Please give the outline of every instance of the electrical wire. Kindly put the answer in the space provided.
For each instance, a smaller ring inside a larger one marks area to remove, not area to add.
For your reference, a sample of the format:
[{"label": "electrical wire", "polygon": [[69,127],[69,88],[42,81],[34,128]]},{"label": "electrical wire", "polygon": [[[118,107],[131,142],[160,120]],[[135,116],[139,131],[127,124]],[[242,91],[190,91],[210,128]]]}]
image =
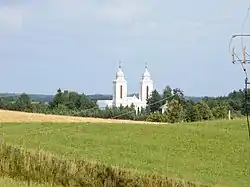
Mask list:
[{"label": "electrical wire", "polygon": [[[250,138],[250,124],[249,119],[248,102],[248,76],[247,71],[243,64],[244,63],[246,64],[245,58],[244,61],[241,63],[240,63],[245,74],[245,109],[247,122],[248,130],[249,140]],[[241,45],[243,53],[245,52],[244,47],[243,35],[244,31],[245,25],[249,16],[250,6],[250,4],[249,4],[246,14],[245,18],[242,24],[241,33]]]},{"label": "electrical wire", "polygon": [[241,59],[237,56],[239,55],[234,54],[234,55],[238,60],[239,61],[240,61],[241,66],[245,75],[245,89],[244,96],[245,94],[244,102],[245,106],[246,118],[247,122],[248,132],[249,140],[250,138],[250,123],[249,118],[248,103],[248,83],[249,85],[248,80],[248,76],[247,71],[243,64],[242,60],[239,60]]},{"label": "electrical wire", "polygon": [[[151,106],[164,101],[171,98],[175,96],[176,95],[172,95],[172,96],[167,97],[157,101],[153,103],[147,105],[147,106]],[[111,118],[109,119],[114,119],[121,116],[132,113],[135,111],[130,111],[113,117]]]},{"label": "electrical wire", "polygon": [[[107,120],[111,119],[115,119],[122,116],[132,113],[136,112],[133,109],[132,111],[126,112],[123,113],[109,118],[107,118]],[[147,106],[151,106],[161,102],[165,101],[174,97],[176,95],[172,95],[172,96],[167,97],[157,101],[153,103],[147,105]],[[46,131],[52,129],[49,127],[47,128],[42,128],[42,130],[43,132],[28,133],[30,134],[28,135],[35,135],[45,132],[46,134]],[[71,123],[70,125],[68,125],[65,127],[60,128],[58,129],[59,131],[67,129],[72,127]],[[96,106],[85,110],[82,110],[83,112],[91,110],[98,108],[98,106],[97,108]],[[79,125],[73,127],[77,127],[82,125],[83,124],[79,124]]]},{"label": "electrical wire", "polygon": [[[244,101],[245,107],[246,116],[247,122],[248,132],[249,138],[250,140],[250,124],[249,119],[248,102],[248,77],[247,70],[244,66],[247,62],[246,63],[246,59],[240,60],[240,58],[233,52],[233,56],[237,56],[236,57],[240,63],[243,71],[245,75],[245,93],[244,91],[245,97]],[[243,36],[245,25],[249,16],[250,8],[250,4],[249,4],[244,21],[243,21],[241,29],[241,35],[233,35],[229,43],[229,51],[231,54],[231,44],[234,38],[238,36],[241,36],[241,42],[242,52],[247,54],[249,56],[245,51],[244,46]],[[234,64],[234,61],[233,62]]]},{"label": "electrical wire", "polygon": [[[241,35],[242,35],[244,35],[243,34],[245,26],[246,23],[249,16],[250,6],[250,4],[249,4],[246,14],[245,18],[242,24],[241,31]],[[241,39],[242,51],[244,47],[243,46],[243,36],[242,36],[241,37]]]}]

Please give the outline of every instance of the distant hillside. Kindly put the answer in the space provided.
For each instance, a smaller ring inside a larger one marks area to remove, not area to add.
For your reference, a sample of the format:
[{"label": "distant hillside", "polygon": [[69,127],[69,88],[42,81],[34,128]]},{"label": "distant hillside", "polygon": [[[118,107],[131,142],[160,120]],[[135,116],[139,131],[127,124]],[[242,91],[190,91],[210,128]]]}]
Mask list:
[{"label": "distant hillside", "polygon": [[[28,95],[32,101],[39,102],[49,102],[53,100],[54,96],[54,95],[37,94],[28,94]],[[90,99],[95,100],[107,100],[112,99],[112,95],[104,95],[100,94],[96,94],[94,95],[87,95]],[[21,94],[9,93],[0,93],[0,97],[17,97]]]},{"label": "distant hillside", "polygon": [[[32,101],[41,102],[48,102],[52,100],[54,96],[55,95],[51,95],[35,94],[28,94],[28,95]],[[11,93],[0,93],[0,97],[17,97],[21,94]]]},{"label": "distant hillside", "polygon": [[[54,95],[36,94],[28,94],[28,95],[32,101],[39,102],[51,102],[54,97]],[[104,94],[96,94],[92,95],[86,95],[92,100],[112,100],[112,95]],[[11,93],[0,93],[0,97],[17,97],[21,94]],[[186,99],[195,101],[196,102],[200,100],[202,98],[200,97],[194,97],[186,96]],[[139,97],[139,94],[137,93],[133,93],[128,95],[128,96],[132,96],[137,95],[135,96]]]}]

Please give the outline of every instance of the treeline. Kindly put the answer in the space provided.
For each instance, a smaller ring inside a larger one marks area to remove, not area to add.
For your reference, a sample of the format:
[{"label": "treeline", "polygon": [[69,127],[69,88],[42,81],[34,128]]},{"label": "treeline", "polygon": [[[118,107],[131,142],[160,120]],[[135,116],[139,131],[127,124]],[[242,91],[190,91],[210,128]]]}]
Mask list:
[{"label": "treeline", "polygon": [[96,100],[91,100],[85,93],[80,94],[76,92],[63,91],[58,88],[57,93],[54,97],[51,102],[45,103],[47,102],[32,102],[28,95],[24,93],[17,97],[4,97],[0,98],[0,109],[29,112],[49,114],[64,115],[83,117],[111,118],[116,119],[144,120],[146,119],[143,111],[137,115],[132,104],[132,106],[123,107],[123,106],[111,108],[106,107],[104,110],[99,109],[98,105]]},{"label": "treeline", "polygon": [[[190,122],[215,119],[224,119],[228,118],[228,112],[230,109],[232,118],[239,116],[245,115],[244,93],[243,90],[234,91],[227,96],[210,98],[212,97],[205,97],[200,100],[201,101],[195,102],[189,99],[186,99],[182,90],[178,88],[173,89],[168,86],[160,93],[156,90],[153,91],[147,102],[147,107],[137,114],[133,106],[106,108],[103,110],[98,107],[96,100],[91,99],[86,95],[84,93],[80,94],[76,92],[62,91],[61,89],[57,89],[57,93],[51,101],[47,103],[45,102],[32,102],[28,95],[24,93],[17,97],[4,97],[0,98],[0,109],[38,113],[50,114],[65,115],[84,117],[110,118],[117,119],[144,120],[159,122],[168,122],[172,123],[185,121]],[[163,109],[164,111],[162,114],[162,106],[167,106]]]},{"label": "treeline", "polygon": [[[179,122],[191,122],[207,120],[218,119],[227,119],[230,110],[231,118],[232,119],[236,117],[241,117],[246,114],[245,105],[245,95],[243,91],[244,90],[234,91],[227,95],[229,96],[211,97],[204,97],[200,100],[196,102],[189,100],[185,99],[183,91],[180,89],[172,89],[168,86],[164,89],[162,94],[155,90],[152,93],[152,97],[148,101],[148,106],[150,110],[150,114],[147,116],[147,120],[149,121],[168,122],[172,123]],[[168,105],[163,113],[159,112],[158,108],[164,104]],[[158,103],[157,101],[163,101]],[[156,102],[158,104],[152,104]]]}]

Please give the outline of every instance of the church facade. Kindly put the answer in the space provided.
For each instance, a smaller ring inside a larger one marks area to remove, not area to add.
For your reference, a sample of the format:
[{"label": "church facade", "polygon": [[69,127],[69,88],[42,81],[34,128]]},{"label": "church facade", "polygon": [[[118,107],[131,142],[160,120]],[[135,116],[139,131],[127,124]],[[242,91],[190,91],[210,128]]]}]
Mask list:
[{"label": "church facade", "polygon": [[136,111],[140,111],[142,108],[146,108],[147,102],[147,100],[150,96],[153,90],[153,82],[151,79],[150,74],[148,70],[147,65],[145,67],[144,73],[143,73],[140,81],[140,85],[139,98],[135,95],[131,97],[128,97],[127,82],[124,75],[120,64],[118,70],[116,74],[116,78],[113,82],[113,99],[111,100],[107,100],[97,101],[98,106],[102,105],[101,109],[102,108],[107,106],[110,107],[128,106],[134,105]]}]

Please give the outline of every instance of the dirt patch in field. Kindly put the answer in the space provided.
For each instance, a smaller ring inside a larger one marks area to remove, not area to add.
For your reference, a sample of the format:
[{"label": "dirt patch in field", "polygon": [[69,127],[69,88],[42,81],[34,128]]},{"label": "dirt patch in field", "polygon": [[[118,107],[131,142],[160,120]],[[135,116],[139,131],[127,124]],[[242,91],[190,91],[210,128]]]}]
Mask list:
[{"label": "dirt patch in field", "polygon": [[105,123],[130,123],[149,124],[159,124],[157,123],[148,122],[140,121],[125,120],[107,119],[95,118],[83,117],[76,117],[68,116],[50,115],[44,114],[30,113],[20,112],[14,111],[0,110],[0,122],[52,122],[56,123],[69,122],[80,122]]}]

